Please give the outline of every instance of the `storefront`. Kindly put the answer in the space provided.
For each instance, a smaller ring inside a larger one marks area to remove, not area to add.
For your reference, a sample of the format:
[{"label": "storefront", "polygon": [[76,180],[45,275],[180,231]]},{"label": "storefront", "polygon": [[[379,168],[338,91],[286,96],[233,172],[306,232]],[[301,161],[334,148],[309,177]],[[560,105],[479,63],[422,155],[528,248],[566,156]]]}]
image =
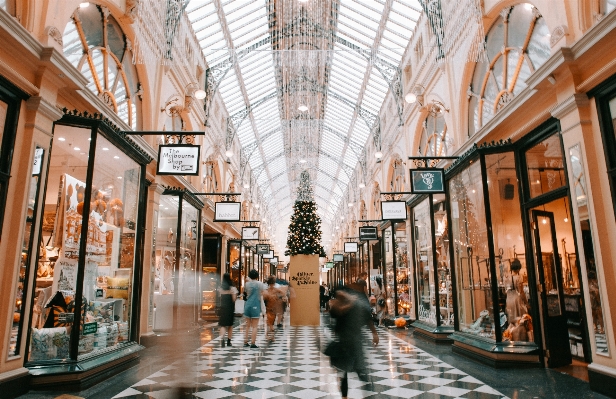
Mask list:
[{"label": "storefront", "polygon": [[217,293],[217,289],[220,283],[221,277],[221,264],[222,234],[204,234],[203,238],[202,261],[201,292],[202,296],[201,311],[201,319],[217,319],[216,308],[218,302]]},{"label": "storefront", "polygon": [[201,274],[199,270],[200,260],[200,239],[201,233],[200,216],[203,205],[198,199],[184,190],[166,189],[160,197],[159,211],[156,234],[156,265],[154,289],[154,331],[174,330],[178,328],[189,327],[198,321],[201,316],[201,305],[203,294],[201,288]]},{"label": "storefront", "polygon": [[565,167],[566,161],[557,120],[553,119],[546,122],[515,144],[504,143],[475,146],[446,171],[449,194],[449,219],[451,223],[450,251],[454,268],[454,290],[457,301],[456,332],[452,335],[455,351],[470,355],[498,366],[532,363],[555,367],[570,364],[573,357],[588,362],[589,345],[585,317],[584,289],[577,259],[577,237],[572,227],[574,216],[571,211],[570,190]]},{"label": "storefront", "polygon": [[438,342],[451,342],[448,336],[454,332],[455,308],[455,293],[450,264],[449,239],[449,229],[447,215],[447,203],[445,194],[431,194],[418,197],[411,202],[412,228],[411,240],[412,246],[412,255],[414,260],[415,286],[416,320],[413,324],[415,333],[424,335]]},{"label": "storefront", "polygon": [[[142,232],[145,221],[146,186],[145,167],[151,160],[142,150],[99,118],[67,115],[55,123],[48,167],[35,168],[30,185],[31,210],[39,209],[38,198],[43,199],[41,214],[31,216],[42,219],[40,241],[31,247],[30,256],[36,256],[36,270],[24,273],[33,279],[23,288],[32,291],[27,297],[32,298],[30,324],[27,335],[22,333],[27,342],[26,366],[30,369],[33,386],[76,383],[100,369],[123,364],[135,358],[142,347],[138,343],[139,297],[142,275]],[[40,188],[39,176],[44,177],[43,196],[35,195]],[[35,152],[35,164],[42,159],[42,148]]]},{"label": "storefront", "polygon": [[411,318],[414,313],[411,297],[411,279],[409,275],[409,254],[406,227],[408,222],[388,222],[384,223],[384,228],[381,232],[381,252],[384,256],[382,281],[383,287],[382,291],[386,304],[385,315],[389,320],[402,315]]}]

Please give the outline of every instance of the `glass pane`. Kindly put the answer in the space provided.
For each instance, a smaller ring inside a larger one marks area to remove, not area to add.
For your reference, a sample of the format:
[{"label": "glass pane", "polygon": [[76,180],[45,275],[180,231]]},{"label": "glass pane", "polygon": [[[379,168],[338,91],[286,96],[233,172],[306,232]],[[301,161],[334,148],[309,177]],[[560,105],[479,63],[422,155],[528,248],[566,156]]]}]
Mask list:
[{"label": "glass pane", "polygon": [[5,125],[8,109],[8,104],[0,99],[0,154],[2,149],[2,144],[4,133]]},{"label": "glass pane", "polygon": [[[616,134],[616,98],[610,100],[609,103],[610,114],[612,121],[614,134]],[[1,123],[4,119],[3,117],[0,121]],[[1,135],[1,130],[0,133]]]},{"label": "glass pane", "polygon": [[496,278],[499,289],[499,302],[498,306],[503,334],[503,341],[512,340],[512,329],[516,327],[521,317],[529,313],[531,308],[528,284],[528,276],[525,258],[525,253],[517,179],[515,158],[513,152],[500,154],[486,155],[486,166],[494,244],[496,257]]},{"label": "glass pane", "polygon": [[25,278],[29,275],[28,270],[33,257],[32,238],[32,226],[36,217],[37,202],[39,186],[41,167],[43,156],[43,149],[36,146],[33,161],[33,169],[28,191],[28,198],[24,234],[22,240],[22,251],[18,278],[16,283],[15,296],[13,300],[14,308],[13,320],[10,337],[8,356],[13,356],[19,353],[19,349],[21,336],[22,321],[24,316],[23,312],[24,286]]},{"label": "glass pane", "polygon": [[197,255],[196,251],[197,245],[197,229],[198,211],[183,199],[182,204],[181,235],[179,238],[180,248],[178,279],[178,326],[188,326],[199,317],[197,314],[200,299],[199,294],[197,266]]},{"label": "glass pane", "polygon": [[489,268],[487,237],[487,226],[485,215],[481,168],[479,162],[475,162],[449,181],[451,216],[451,232],[454,243],[454,264],[457,271],[456,281],[458,300],[458,314],[460,331],[494,339],[494,322],[492,298],[488,272]]},{"label": "glass pane", "polygon": [[136,219],[139,195],[140,166],[99,134],[98,134],[92,182],[91,203],[88,225],[86,261],[83,284],[82,333],[80,335],[80,355],[92,353],[127,342],[129,338],[129,321],[133,309],[132,298],[133,290]]},{"label": "glass pane", "polygon": [[530,196],[532,198],[551,191],[566,185],[566,179],[564,169],[564,161],[559,134],[555,134],[530,149],[525,154],[527,166],[527,170],[530,189]]},{"label": "glass pane", "polygon": [[61,125],[55,125],[53,142],[50,157],[40,245],[40,254],[33,294],[35,299],[31,319],[31,335],[29,357],[30,361],[57,359],[67,359],[69,355],[70,332],[73,320],[79,246],[81,238],[82,216],[86,187],[85,183],[89,157],[91,129],[87,129]]},{"label": "glass pane", "polygon": [[446,199],[444,194],[434,194],[432,204],[435,230],[434,233],[436,241],[436,253],[435,266],[437,269],[437,286],[439,302],[438,304],[440,313],[440,324],[443,326],[453,326],[454,324],[452,283],[451,278],[449,248],[449,236],[450,236],[447,216]]},{"label": "glass pane", "polygon": [[174,279],[175,262],[176,254],[176,242],[177,238],[176,234],[178,222],[178,197],[164,195],[160,197],[158,222],[156,232],[156,265],[154,283],[154,291],[153,300],[154,304],[153,325],[153,330],[167,330],[173,328]]},{"label": "glass pane", "polygon": [[386,303],[385,306],[385,314],[392,316],[394,315],[394,300],[393,279],[394,275],[393,270],[393,258],[394,252],[392,246],[392,228],[389,227],[383,231],[383,236],[385,252],[384,256],[385,260],[385,267],[384,278],[385,288],[384,286]]},{"label": "glass pane", "polygon": [[396,223],[395,227],[396,241],[395,246],[396,251],[397,285],[398,311],[399,316],[409,314],[411,307],[411,298],[409,270],[409,257],[410,251],[408,247],[408,241],[406,235],[406,223]]},{"label": "glass pane", "polygon": [[230,242],[228,245],[228,258],[227,267],[234,285],[241,293],[240,289],[242,285],[240,279],[241,275],[240,248],[240,242]]},{"label": "glass pane", "polygon": [[434,274],[434,263],[432,243],[432,232],[430,220],[431,216],[431,208],[428,197],[413,209],[413,214],[415,241],[415,262],[417,274],[417,301],[419,320],[430,325],[436,326],[436,304]]},{"label": "glass pane", "polygon": [[569,153],[571,164],[571,172],[573,177],[575,198],[573,202],[577,208],[577,221],[578,227],[581,232],[582,248],[578,245],[578,250],[583,251],[583,256],[580,257],[580,265],[585,271],[588,282],[588,288],[587,288],[592,321],[592,327],[590,330],[591,340],[594,333],[595,354],[609,356],[609,348],[607,344],[607,334],[603,317],[601,284],[599,272],[595,262],[595,252],[590,222],[590,210],[588,206],[585,177],[585,170],[581,158],[581,153],[579,144],[569,148]]}]

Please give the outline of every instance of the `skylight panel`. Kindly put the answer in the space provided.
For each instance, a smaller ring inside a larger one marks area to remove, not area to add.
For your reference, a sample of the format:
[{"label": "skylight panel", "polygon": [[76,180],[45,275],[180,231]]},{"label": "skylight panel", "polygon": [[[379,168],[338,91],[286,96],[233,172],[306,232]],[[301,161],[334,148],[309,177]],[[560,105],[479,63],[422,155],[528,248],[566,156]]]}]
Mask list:
[{"label": "skylight panel", "polygon": [[[348,27],[352,32],[365,32],[367,36],[372,40],[374,40],[375,33],[379,26],[379,22],[356,13],[350,10],[346,10],[344,14],[340,13],[339,16],[339,23],[341,23]],[[368,32],[370,33],[368,36]]]},{"label": "skylight panel", "polygon": [[209,14],[216,11],[216,9],[213,2],[204,3],[202,2],[189,2],[186,9],[187,14],[192,17],[194,15],[196,19],[201,16]]},{"label": "skylight panel", "polygon": [[371,46],[371,42],[375,39],[364,34],[365,30],[363,31],[359,31],[355,30],[355,25],[351,26],[347,25],[344,21],[338,21],[337,30],[337,34],[341,37],[352,42],[362,48],[367,48]]},{"label": "skylight panel", "polygon": [[321,145],[322,151],[326,153],[335,157],[340,155],[344,148],[344,141],[337,137],[331,132],[327,132],[323,135]]},{"label": "skylight panel", "polygon": [[259,152],[260,151],[255,150],[249,160],[249,163],[252,170],[254,170],[258,167],[263,164],[263,160]]},{"label": "skylight panel", "polygon": [[[357,157],[352,151],[348,151],[344,154],[343,163],[353,168],[357,163]],[[346,173],[342,173],[345,175],[346,177]]]},{"label": "skylight panel", "polygon": [[[383,30],[383,39],[391,43],[392,49],[399,49],[402,53],[406,47],[408,40],[402,37],[388,29]],[[383,42],[380,44],[384,44]]]}]

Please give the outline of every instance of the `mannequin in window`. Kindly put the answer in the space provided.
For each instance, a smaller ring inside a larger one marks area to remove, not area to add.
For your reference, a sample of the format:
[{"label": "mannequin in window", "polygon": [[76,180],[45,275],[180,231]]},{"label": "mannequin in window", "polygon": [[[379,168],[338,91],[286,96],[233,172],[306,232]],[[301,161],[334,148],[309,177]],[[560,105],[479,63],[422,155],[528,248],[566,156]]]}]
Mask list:
[{"label": "mannequin in window", "polygon": [[521,263],[516,257],[511,261],[510,270],[510,274],[505,281],[505,286],[507,291],[506,296],[506,304],[507,322],[510,324],[516,324],[519,318],[528,312],[528,304],[526,296],[523,290],[523,280],[519,273],[522,267]]}]

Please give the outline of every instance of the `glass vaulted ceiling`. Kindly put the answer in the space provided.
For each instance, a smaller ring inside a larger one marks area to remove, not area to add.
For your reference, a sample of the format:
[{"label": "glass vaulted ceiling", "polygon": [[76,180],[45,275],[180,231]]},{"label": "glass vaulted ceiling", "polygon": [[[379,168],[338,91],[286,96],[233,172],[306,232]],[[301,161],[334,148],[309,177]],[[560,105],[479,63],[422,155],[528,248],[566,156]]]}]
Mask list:
[{"label": "glass vaulted ceiling", "polygon": [[[300,171],[310,169],[318,210],[326,223],[331,222],[344,197],[351,173],[357,164],[370,133],[369,119],[360,117],[357,110],[377,116],[391,85],[375,66],[381,62],[398,67],[421,12],[419,0],[191,0],[186,9],[193,29],[211,69],[228,69],[217,87],[231,117],[250,108],[249,114],[236,127],[241,147],[250,154],[249,163],[253,172],[253,183],[258,184],[271,217],[279,220],[291,214]],[[306,68],[286,68],[279,54],[285,51],[321,53],[320,62],[313,63],[312,68],[321,70],[306,72]],[[313,133],[301,139],[291,137],[299,124],[293,124],[292,119],[312,119],[310,123],[301,125]],[[318,96],[305,115],[297,111],[292,96],[300,102],[308,95]],[[280,89],[289,85],[288,73],[295,73],[294,83],[303,79],[303,86],[291,93]],[[316,32],[315,25],[319,27],[322,37],[317,41],[309,32]],[[288,26],[303,23],[308,25],[294,31]],[[238,59],[229,66],[229,59]]]}]

